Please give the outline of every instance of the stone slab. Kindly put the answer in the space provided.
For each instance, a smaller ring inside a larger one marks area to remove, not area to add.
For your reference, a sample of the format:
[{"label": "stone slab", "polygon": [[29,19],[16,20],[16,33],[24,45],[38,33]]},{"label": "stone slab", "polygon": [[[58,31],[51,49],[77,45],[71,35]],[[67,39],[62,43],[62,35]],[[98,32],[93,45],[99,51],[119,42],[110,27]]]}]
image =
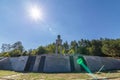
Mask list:
[{"label": "stone slab", "polygon": [[[83,56],[89,69],[93,72],[95,71],[99,71],[99,70],[103,65],[101,61],[101,58],[97,56]],[[105,68],[101,69],[104,70],[104,69]]]},{"label": "stone slab", "polygon": [[40,61],[41,56],[36,56],[35,65],[34,63],[33,71],[36,72],[38,71],[38,69]]},{"label": "stone slab", "polygon": [[28,57],[29,56],[22,56],[20,57],[11,57],[10,60],[12,65],[12,69],[15,71],[24,71],[24,67],[25,68]]},{"label": "stone slab", "polygon": [[12,70],[12,66],[10,60],[10,58],[6,57],[7,58],[2,58],[0,61],[0,69],[3,70]]},{"label": "stone slab", "polygon": [[73,56],[69,56],[70,62],[71,73],[72,72],[76,71],[75,70],[74,59],[74,57]]},{"label": "stone slab", "polygon": [[71,72],[69,58],[69,56],[59,56],[55,55],[57,56],[53,55],[55,56],[46,56],[46,58],[44,68],[44,72]]},{"label": "stone slab", "polygon": [[120,59],[118,59],[107,57],[101,57],[102,64],[104,65],[105,70],[115,70],[120,69]]},{"label": "stone slab", "polygon": [[79,64],[77,64],[77,62],[78,56],[73,56],[74,60],[75,72],[81,72],[81,68]]},{"label": "stone slab", "polygon": [[33,69],[35,62],[36,56],[31,56],[30,59],[30,65],[29,63],[30,67],[29,65],[29,71],[33,71]]},{"label": "stone slab", "polygon": [[38,72],[44,72],[44,68],[46,57],[47,56],[41,56],[41,57],[38,68]]}]

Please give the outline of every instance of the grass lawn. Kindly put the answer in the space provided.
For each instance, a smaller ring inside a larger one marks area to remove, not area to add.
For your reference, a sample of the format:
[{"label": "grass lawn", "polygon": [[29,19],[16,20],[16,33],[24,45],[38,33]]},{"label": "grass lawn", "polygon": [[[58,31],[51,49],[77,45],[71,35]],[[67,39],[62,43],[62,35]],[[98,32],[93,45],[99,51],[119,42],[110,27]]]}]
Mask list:
[{"label": "grass lawn", "polygon": [[[91,79],[93,78],[89,75],[87,74],[89,73],[21,73],[12,71],[8,71],[0,70],[0,80],[2,80],[2,77],[5,77],[13,75],[19,75],[17,76],[12,77],[14,76],[10,77],[9,78],[9,79],[18,80],[82,80]],[[98,74],[99,73],[94,73],[94,76],[98,77],[96,78],[101,78],[105,77],[108,78],[112,78],[109,80],[120,80],[120,70],[116,70],[118,71],[114,71],[102,72]]]},{"label": "grass lawn", "polygon": [[4,70],[0,70],[0,77],[9,76],[10,75],[14,75],[18,73],[19,72],[10,71]]},{"label": "grass lawn", "polygon": [[85,73],[86,74],[80,73],[57,73],[55,74],[56,73],[52,74],[48,73],[50,74],[44,73],[29,73],[23,76],[18,77],[18,80],[23,80],[21,79],[30,80],[73,80],[84,79],[91,78]]}]

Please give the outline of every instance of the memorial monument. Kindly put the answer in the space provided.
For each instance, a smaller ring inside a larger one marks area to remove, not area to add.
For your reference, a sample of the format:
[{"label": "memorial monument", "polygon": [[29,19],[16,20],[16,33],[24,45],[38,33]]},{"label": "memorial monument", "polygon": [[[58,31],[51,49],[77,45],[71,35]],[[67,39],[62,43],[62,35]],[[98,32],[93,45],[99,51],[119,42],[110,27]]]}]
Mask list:
[{"label": "memorial monument", "polygon": [[[46,54],[34,56],[28,56],[12,57],[4,57],[0,58],[0,70],[7,70],[20,71],[27,72],[25,71],[30,72],[80,72],[85,71],[81,65],[77,64],[77,60],[80,59],[82,59],[82,65],[83,64],[90,69],[91,72],[94,72],[99,70],[100,68],[101,70],[101,71],[112,70],[120,70],[120,59],[118,59],[110,57],[103,57],[95,56],[79,55],[81,54],[75,55],[57,55],[62,53],[62,40],[60,36],[61,35],[58,35],[56,41],[56,52],[52,54],[54,55],[48,54]],[[80,64],[81,62],[81,61],[79,62]],[[102,66],[102,69],[101,68]]]},{"label": "memorial monument", "polygon": [[[57,54],[59,53],[57,52],[62,53],[62,40],[60,35],[58,35],[56,41],[56,54]],[[59,51],[59,49],[60,49],[60,50]]]}]

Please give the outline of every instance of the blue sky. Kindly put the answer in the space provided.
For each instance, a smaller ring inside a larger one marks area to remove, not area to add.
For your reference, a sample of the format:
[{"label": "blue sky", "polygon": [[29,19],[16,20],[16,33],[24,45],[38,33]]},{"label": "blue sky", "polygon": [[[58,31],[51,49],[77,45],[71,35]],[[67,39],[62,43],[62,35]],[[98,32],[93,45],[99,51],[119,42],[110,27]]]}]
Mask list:
[{"label": "blue sky", "polygon": [[[60,34],[63,40],[64,41],[79,40],[83,38],[84,39],[97,39],[101,37],[106,38],[112,38],[117,39],[115,38],[120,38],[120,0],[0,0],[0,46],[4,43],[9,43],[11,44],[17,41],[22,41],[23,45],[24,45],[25,49],[36,48],[41,45],[46,45],[55,41],[57,35]],[[28,10],[30,6],[31,5],[38,5],[40,8],[43,15],[41,20],[35,21],[31,18],[28,15]]]}]

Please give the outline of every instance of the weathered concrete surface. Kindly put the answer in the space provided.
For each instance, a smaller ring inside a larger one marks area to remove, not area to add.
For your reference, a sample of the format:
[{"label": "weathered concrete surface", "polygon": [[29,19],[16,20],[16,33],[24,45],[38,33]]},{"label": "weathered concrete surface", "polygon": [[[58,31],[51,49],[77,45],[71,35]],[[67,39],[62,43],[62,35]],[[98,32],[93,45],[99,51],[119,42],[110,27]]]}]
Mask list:
[{"label": "weathered concrete surface", "polygon": [[[95,56],[83,56],[89,69],[93,72],[96,71],[98,71],[103,65],[101,61],[101,57]],[[103,69],[104,71],[104,68]]]},{"label": "weathered concrete surface", "polygon": [[81,68],[79,64],[77,64],[77,62],[78,56],[73,56],[74,60],[75,72],[81,72]]},{"label": "weathered concrete surface", "polygon": [[[70,57],[69,55],[65,56],[61,55],[39,55],[38,57],[37,55],[35,60],[34,65],[31,71],[38,72],[70,72],[72,71],[81,72],[81,70],[83,69],[79,64],[78,65],[76,61],[77,61],[79,55]],[[120,69],[120,59],[117,59],[105,57],[91,56],[83,56],[84,59],[88,67],[92,72],[97,71],[103,66],[104,66],[102,70],[115,70]],[[22,56],[20,57],[12,57],[0,58],[0,69],[5,70],[3,69],[7,70],[22,71],[26,70],[25,69],[26,64],[28,60],[28,56]],[[31,63],[30,65],[32,65]]]},{"label": "weathered concrete surface", "polygon": [[46,58],[44,68],[44,72],[71,72],[69,58],[69,56],[63,56],[57,55],[59,56],[55,55],[53,56],[46,56]]},{"label": "weathered concrete surface", "polygon": [[115,70],[120,69],[120,59],[117,59],[108,57],[104,57],[92,56],[84,56],[84,58],[87,64],[88,68],[92,71],[98,71],[103,65],[104,67],[103,66],[102,71],[107,70]]},{"label": "weathered concrete surface", "polygon": [[12,66],[10,60],[11,59],[7,57],[0,60],[0,69],[3,70],[12,70]]},{"label": "weathered concrete surface", "polygon": [[19,57],[12,57],[11,56],[10,61],[12,65],[12,69],[15,71],[24,71],[24,67],[25,68],[28,57],[29,56],[23,56]]},{"label": "weathered concrete surface", "polygon": [[74,72],[75,71],[74,58],[73,56],[69,56],[69,60],[70,64],[71,72]]},{"label": "weathered concrete surface", "polygon": [[120,59],[118,59],[107,57],[101,57],[101,61],[104,66],[104,69],[107,70],[115,70],[120,69]]},{"label": "weathered concrete surface", "polygon": [[35,65],[34,63],[33,71],[36,72],[38,71],[38,69],[40,61],[41,56],[36,56]]}]

